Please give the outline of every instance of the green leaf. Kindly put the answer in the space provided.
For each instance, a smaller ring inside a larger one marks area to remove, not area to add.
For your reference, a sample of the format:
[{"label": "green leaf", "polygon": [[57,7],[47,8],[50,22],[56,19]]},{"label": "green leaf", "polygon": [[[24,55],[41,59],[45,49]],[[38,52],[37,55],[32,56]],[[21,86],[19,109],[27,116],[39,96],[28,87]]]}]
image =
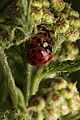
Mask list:
[{"label": "green leaf", "polygon": [[[35,76],[33,76],[32,80],[31,93],[33,95],[37,92],[39,85],[42,79],[46,77],[47,75],[47,77],[52,74],[62,72],[72,72],[80,69],[80,56],[78,59],[73,61],[69,61],[61,62],[62,63],[58,62],[55,62],[51,61],[50,64],[49,63],[46,67],[42,68],[43,72],[41,73],[40,71],[39,74],[35,74]],[[41,69],[40,67],[39,71]]]}]

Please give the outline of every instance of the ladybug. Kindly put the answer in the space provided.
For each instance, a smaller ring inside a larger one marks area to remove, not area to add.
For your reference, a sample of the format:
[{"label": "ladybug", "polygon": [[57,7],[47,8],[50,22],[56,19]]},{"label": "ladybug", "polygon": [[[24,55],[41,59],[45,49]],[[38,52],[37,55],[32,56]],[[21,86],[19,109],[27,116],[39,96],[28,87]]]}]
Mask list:
[{"label": "ladybug", "polygon": [[27,58],[28,62],[32,65],[39,66],[41,66],[48,62],[52,57],[52,45],[51,47],[52,40],[48,32],[46,31],[47,32],[37,34],[35,37],[31,38],[30,39],[27,44]]}]

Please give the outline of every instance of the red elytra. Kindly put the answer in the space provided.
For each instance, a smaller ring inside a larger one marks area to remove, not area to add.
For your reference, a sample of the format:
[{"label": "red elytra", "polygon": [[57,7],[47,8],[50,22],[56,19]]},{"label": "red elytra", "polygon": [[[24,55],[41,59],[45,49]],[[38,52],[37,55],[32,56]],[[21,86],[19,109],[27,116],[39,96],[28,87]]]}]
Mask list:
[{"label": "red elytra", "polygon": [[31,49],[38,46],[43,46],[44,42],[48,42],[46,43],[51,44],[52,43],[52,39],[49,34],[48,32],[43,32],[45,33],[40,33],[36,35],[36,36],[32,38],[28,41],[28,45],[30,48]]},{"label": "red elytra", "polygon": [[40,47],[36,47],[32,49],[28,49],[27,55],[27,59],[30,64],[33,65],[37,66],[41,66],[48,62],[52,57],[52,54],[48,54],[45,50],[44,48]]},{"label": "red elytra", "polygon": [[29,40],[27,44],[27,49],[28,47],[27,52],[27,58],[28,62],[32,65],[39,66],[41,66],[48,62],[52,57],[51,51],[52,53],[52,48],[51,44],[52,40],[48,32],[43,32],[45,33],[40,33],[38,34],[34,37]]}]

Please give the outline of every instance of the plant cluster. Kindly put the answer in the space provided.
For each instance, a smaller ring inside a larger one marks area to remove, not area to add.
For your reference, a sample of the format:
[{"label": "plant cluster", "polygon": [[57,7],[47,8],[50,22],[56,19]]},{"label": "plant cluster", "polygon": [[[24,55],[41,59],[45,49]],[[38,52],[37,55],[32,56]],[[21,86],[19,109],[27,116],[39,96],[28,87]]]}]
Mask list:
[{"label": "plant cluster", "polygon": [[[77,44],[80,38],[80,16],[78,12],[73,9],[71,5],[61,0],[8,0],[3,0],[0,4],[0,74],[0,112],[0,119],[3,120],[59,120],[57,119],[66,120],[80,120],[80,98],[79,93],[76,87],[76,83],[69,82],[64,79],[60,77],[59,73],[69,73],[80,69],[80,52],[79,48]],[[52,39],[51,48],[52,46],[52,58],[49,62],[42,66],[33,66],[28,63],[26,55],[27,45],[27,41],[35,36],[40,33],[44,33],[47,29]]]}]

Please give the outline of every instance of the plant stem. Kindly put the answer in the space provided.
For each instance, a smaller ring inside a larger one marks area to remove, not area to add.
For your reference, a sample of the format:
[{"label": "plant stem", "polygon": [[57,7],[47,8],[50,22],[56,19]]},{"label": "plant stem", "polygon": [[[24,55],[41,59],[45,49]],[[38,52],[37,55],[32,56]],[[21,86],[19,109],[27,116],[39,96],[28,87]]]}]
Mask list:
[{"label": "plant stem", "polygon": [[26,77],[24,83],[24,93],[26,105],[28,105],[28,101],[30,96],[30,92],[31,82],[31,74],[32,68],[30,64],[28,63],[26,63]]},{"label": "plant stem", "polygon": [[8,63],[6,55],[4,52],[4,50],[0,50],[0,62],[3,68],[4,72],[4,77],[5,75],[7,85],[12,102],[13,106],[13,107],[17,107],[17,103],[18,97],[17,93],[14,79],[12,75],[11,70]]},{"label": "plant stem", "polygon": [[18,106],[22,112],[26,113],[27,116],[28,110],[26,108],[24,97],[22,92],[17,86],[16,89],[18,93]]},{"label": "plant stem", "polygon": [[31,91],[31,95],[33,95],[37,92],[40,82],[45,75],[47,73],[42,74],[43,68],[44,67],[38,67],[33,77],[32,78]]}]

